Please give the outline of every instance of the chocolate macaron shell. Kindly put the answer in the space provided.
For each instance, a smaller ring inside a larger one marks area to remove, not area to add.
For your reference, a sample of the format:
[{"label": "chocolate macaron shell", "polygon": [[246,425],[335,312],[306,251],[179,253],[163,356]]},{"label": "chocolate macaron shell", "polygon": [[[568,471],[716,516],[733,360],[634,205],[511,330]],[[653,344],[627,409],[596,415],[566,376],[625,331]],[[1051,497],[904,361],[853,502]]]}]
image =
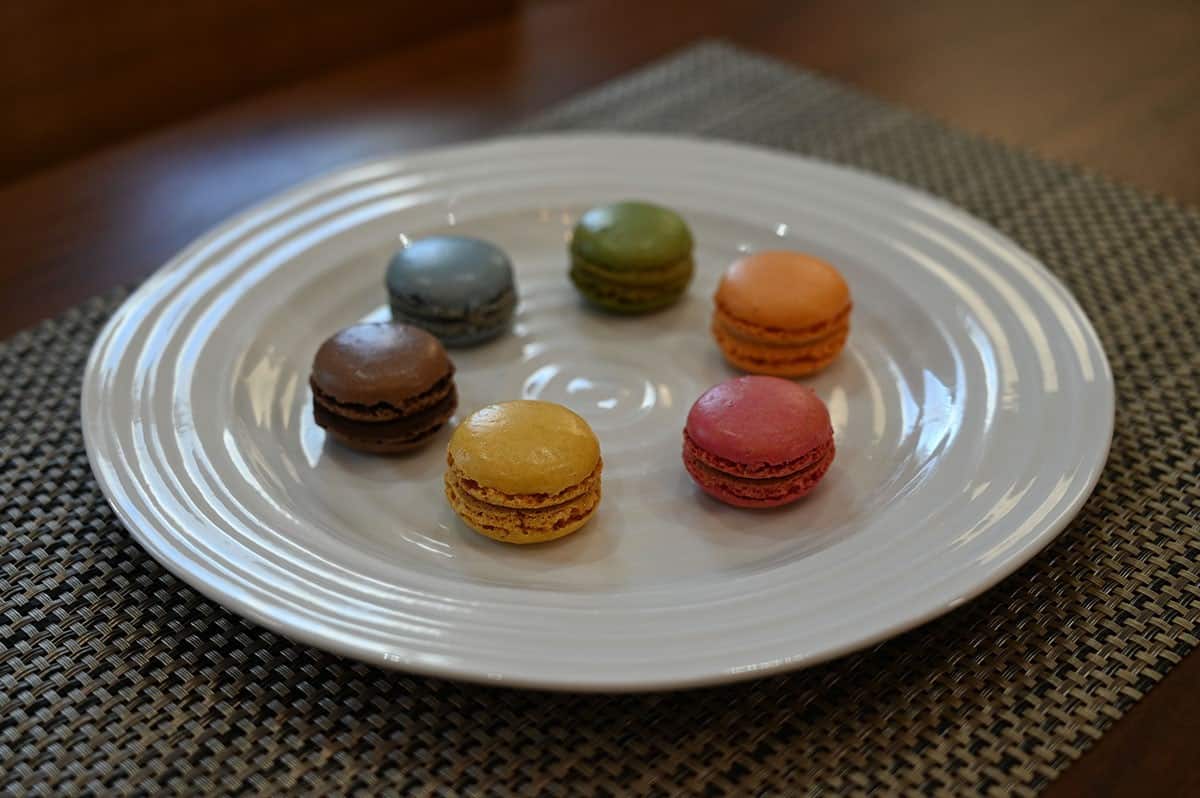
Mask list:
[{"label": "chocolate macaron shell", "polygon": [[388,421],[370,422],[348,418],[319,404],[314,406],[314,417],[317,424],[342,443],[361,451],[386,454],[407,452],[421,447],[449,421],[457,408],[457,393],[452,384],[450,390],[439,403],[415,413]]},{"label": "chocolate macaron shell", "polygon": [[397,411],[414,410],[412,399],[426,398],[431,405],[442,398],[435,389],[441,382],[449,385],[455,369],[440,342],[432,335],[415,327],[385,322],[350,326],[324,341],[314,357],[311,382],[315,394],[340,405],[357,406],[365,410],[367,419],[375,417],[368,411],[376,406],[390,407]]},{"label": "chocolate macaron shell", "polygon": [[408,452],[425,444],[451,419],[457,407],[457,390],[453,379],[454,368],[439,340],[427,332],[414,327],[387,322],[357,324],[337,332],[323,343],[314,357],[311,381],[314,420],[333,439],[359,451],[386,454]]},{"label": "chocolate macaron shell", "polygon": [[314,403],[342,417],[353,420],[373,423],[390,421],[423,411],[439,404],[455,390],[453,371],[426,391],[406,398],[398,395],[393,402],[384,402],[368,405],[337,401],[310,382]]}]

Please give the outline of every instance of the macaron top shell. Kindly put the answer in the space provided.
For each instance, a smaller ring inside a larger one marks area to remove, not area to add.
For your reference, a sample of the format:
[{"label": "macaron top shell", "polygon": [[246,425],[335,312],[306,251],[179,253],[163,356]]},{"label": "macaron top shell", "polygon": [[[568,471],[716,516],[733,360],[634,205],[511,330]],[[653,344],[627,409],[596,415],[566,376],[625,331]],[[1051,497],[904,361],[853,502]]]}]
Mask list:
[{"label": "macaron top shell", "polygon": [[441,380],[453,374],[453,366],[442,345],[434,336],[416,327],[388,322],[357,324],[343,329],[325,341],[314,356],[311,380],[315,388],[339,402],[366,405],[391,402],[427,391]]},{"label": "macaron top shell", "polygon": [[518,400],[488,406],[474,413],[457,427],[449,443],[448,454],[453,467],[461,476],[485,487],[512,494],[558,493],[587,479],[594,471],[600,459],[599,441],[585,420],[562,405],[542,401]]},{"label": "macaron top shell", "polygon": [[690,257],[693,243],[690,231],[681,217],[669,209],[649,203],[636,201],[625,201],[590,209],[580,218],[574,230],[570,249],[574,255],[615,270],[662,267]]},{"label": "macaron top shell", "polygon": [[425,304],[442,313],[460,309],[464,310],[494,302],[513,288],[513,274],[511,262],[503,250],[488,242],[472,238],[453,236],[437,236],[417,240],[395,253],[385,274],[388,292],[419,313],[419,306]]},{"label": "macaron top shell", "polygon": [[686,434],[696,445],[710,454],[739,464],[782,463],[796,459],[829,441],[834,433],[826,406],[813,390],[788,380],[765,376],[744,376],[728,380],[710,388],[692,405],[685,427]]},{"label": "macaron top shell", "polygon": [[851,301],[849,288],[839,272],[826,261],[804,253],[785,251],[764,251],[752,254],[735,262],[727,269],[718,287],[715,298],[718,305],[734,317],[764,326],[796,330],[820,324],[848,309]]}]

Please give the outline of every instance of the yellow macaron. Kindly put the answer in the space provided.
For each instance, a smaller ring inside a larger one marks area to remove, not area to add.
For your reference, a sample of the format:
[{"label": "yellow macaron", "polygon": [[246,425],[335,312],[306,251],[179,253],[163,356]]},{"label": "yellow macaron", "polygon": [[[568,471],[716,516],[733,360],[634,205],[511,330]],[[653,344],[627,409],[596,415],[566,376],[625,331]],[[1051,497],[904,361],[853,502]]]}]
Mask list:
[{"label": "yellow macaron", "polygon": [[602,461],[598,439],[585,420],[562,405],[542,401],[518,400],[488,406],[474,413],[456,428],[448,447],[444,489],[450,505],[468,526],[486,536],[504,542],[521,544],[544,542],[565,536],[584,526],[593,516],[600,502]]}]

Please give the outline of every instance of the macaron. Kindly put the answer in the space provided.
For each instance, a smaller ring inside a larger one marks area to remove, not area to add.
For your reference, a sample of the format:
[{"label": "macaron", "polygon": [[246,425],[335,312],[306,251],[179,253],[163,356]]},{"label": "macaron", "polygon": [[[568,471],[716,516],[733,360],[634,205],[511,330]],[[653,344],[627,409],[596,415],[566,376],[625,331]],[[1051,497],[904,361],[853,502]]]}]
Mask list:
[{"label": "macaron", "polygon": [[849,321],[852,305],[849,287],[835,267],[823,260],[803,253],[787,251],[765,251],[752,254],[733,263],[724,274],[716,291],[712,332],[717,343],[729,363],[747,372],[784,377],[798,377],[815,373],[832,363],[844,347],[849,331]]},{"label": "macaron", "polygon": [[509,328],[518,301],[511,261],[503,250],[491,243],[473,238],[454,236],[437,236],[417,240],[396,252],[389,262],[385,278],[393,320],[420,327],[432,333],[448,346],[468,346],[495,338]]},{"label": "macaron", "polygon": [[507,543],[526,544],[550,541],[576,532],[592,518],[600,502],[602,462],[598,440],[586,421],[562,405],[539,401],[519,400],[492,405],[476,411],[456,428],[448,445],[445,493],[449,504],[469,527],[490,538]]},{"label": "macaron", "polygon": [[762,508],[786,505],[810,493],[825,475],[835,456],[834,436],[828,409],[814,391],[791,381],[767,376],[744,376],[724,381],[705,392],[691,407],[684,432],[683,459],[686,470],[701,489],[715,499],[737,507]]},{"label": "macaron", "polygon": [[385,322],[357,324],[343,329],[326,340],[315,353],[310,380],[315,422],[340,443],[361,451],[389,454],[411,451],[424,445],[450,420],[458,404],[453,365],[439,341],[429,333],[412,326]]},{"label": "macaron", "polygon": [[665,307],[677,301],[688,287],[694,271],[692,235],[687,225],[679,215],[669,209],[645,202],[625,201],[593,208],[584,214],[575,226],[570,244],[570,278],[580,293],[591,303],[610,312],[629,314],[645,313]]}]

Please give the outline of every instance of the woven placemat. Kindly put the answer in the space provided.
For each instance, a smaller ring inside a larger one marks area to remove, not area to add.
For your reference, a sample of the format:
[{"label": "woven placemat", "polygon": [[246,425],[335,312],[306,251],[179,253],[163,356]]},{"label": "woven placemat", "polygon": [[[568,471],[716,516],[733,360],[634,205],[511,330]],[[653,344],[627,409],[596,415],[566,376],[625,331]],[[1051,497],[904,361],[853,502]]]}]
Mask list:
[{"label": "woven placemat", "polygon": [[726,688],[640,696],[571,696],[486,688],[386,672],[297,645],[243,621],[171,577],[136,545],[110,512],[90,476],[77,419],[79,379],[90,343],[121,297],[97,298],[0,345],[0,782],[17,793],[200,791],[333,794],[379,790],[425,794],[795,794],[800,792],[1033,793],[1081,753],[1195,645],[1200,609],[1200,485],[1197,478],[1200,333],[1200,215],[1097,177],[952,131],[927,118],[880,103],[822,79],[719,44],[705,44],[586,95],[528,124],[525,129],[612,128],[702,134],[811,154],[892,176],[932,192],[987,220],[1034,253],[1067,283],[1097,326],[1117,377],[1116,437],[1106,472],[1078,519],[1036,560],[980,599],[944,618],[871,650],[808,671]]}]

